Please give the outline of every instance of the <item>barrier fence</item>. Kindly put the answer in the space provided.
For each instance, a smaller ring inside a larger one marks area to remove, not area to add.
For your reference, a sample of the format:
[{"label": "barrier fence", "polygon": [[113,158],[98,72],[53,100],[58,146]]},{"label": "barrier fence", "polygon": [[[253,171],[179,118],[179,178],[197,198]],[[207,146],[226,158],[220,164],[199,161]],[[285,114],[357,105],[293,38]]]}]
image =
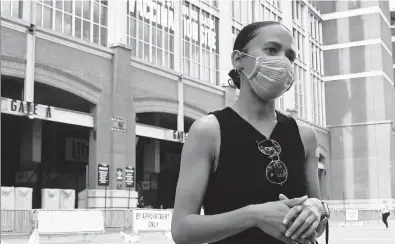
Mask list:
[{"label": "barrier fence", "polygon": [[[135,232],[152,230],[157,231],[170,230],[172,210],[150,209],[134,209],[126,210],[108,209],[104,210],[92,209],[77,209],[73,210],[1,210],[1,233],[30,234],[34,228],[38,229],[41,233],[74,233],[78,229],[83,230],[84,233],[93,232],[99,232],[103,229],[130,230],[134,230]],[[331,213],[331,223],[344,223],[348,224],[381,221],[380,211],[376,210],[333,210]],[[392,211],[390,218],[395,219],[395,211]]]},{"label": "barrier fence", "polygon": [[[101,228],[104,230],[133,230],[134,232],[145,231],[150,229],[161,232],[170,230],[172,210],[154,209],[132,209],[128,210],[114,209],[85,209],[63,210],[1,210],[1,233],[30,234],[35,229],[44,234],[53,234],[60,233],[65,234],[70,233],[74,233],[77,229],[84,233],[95,232],[100,232]],[[99,223],[103,226],[98,226]]]},{"label": "barrier fence", "polygon": [[28,210],[1,210],[1,232],[16,233],[30,233],[33,227],[33,218],[32,211]]}]

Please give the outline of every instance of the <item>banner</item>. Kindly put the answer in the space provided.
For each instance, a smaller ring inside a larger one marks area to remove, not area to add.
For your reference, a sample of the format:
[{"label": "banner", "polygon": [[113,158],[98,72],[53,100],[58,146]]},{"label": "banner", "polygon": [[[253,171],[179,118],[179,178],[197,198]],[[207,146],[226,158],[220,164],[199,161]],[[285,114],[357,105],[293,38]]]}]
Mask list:
[{"label": "banner", "polygon": [[176,20],[174,14],[174,1],[170,0],[165,1],[159,0],[158,1],[154,0],[129,0],[129,11],[132,17],[142,20],[144,19],[145,22],[151,22],[159,27],[163,27],[172,31],[176,30],[175,29],[175,22]]},{"label": "banner", "polygon": [[218,19],[207,12],[200,9],[196,6],[185,0],[182,10],[183,22],[183,29],[184,37],[187,41],[191,41],[208,50],[212,50],[214,53],[218,53]]}]

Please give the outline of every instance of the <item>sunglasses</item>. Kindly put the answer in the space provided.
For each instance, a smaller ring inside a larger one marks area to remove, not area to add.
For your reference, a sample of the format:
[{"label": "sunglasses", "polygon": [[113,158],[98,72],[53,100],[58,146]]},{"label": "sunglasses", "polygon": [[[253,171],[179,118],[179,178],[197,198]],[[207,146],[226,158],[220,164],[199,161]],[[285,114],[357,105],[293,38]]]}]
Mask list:
[{"label": "sunglasses", "polygon": [[274,184],[278,184],[280,185],[284,184],[287,180],[288,176],[288,171],[286,165],[280,160],[281,148],[280,144],[276,141],[272,139],[266,139],[262,141],[257,141],[259,151],[270,158],[271,162],[266,166],[266,177],[268,181]]}]

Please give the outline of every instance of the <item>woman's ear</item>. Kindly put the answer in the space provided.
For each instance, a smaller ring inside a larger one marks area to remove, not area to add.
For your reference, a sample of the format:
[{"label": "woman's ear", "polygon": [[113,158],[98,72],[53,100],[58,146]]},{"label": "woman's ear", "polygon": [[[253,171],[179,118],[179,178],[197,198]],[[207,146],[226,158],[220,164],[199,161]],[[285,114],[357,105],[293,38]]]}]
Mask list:
[{"label": "woman's ear", "polygon": [[243,53],[237,50],[234,50],[232,53],[231,57],[232,61],[232,63],[233,67],[237,70],[243,70],[243,65],[241,61],[242,56],[243,58]]}]

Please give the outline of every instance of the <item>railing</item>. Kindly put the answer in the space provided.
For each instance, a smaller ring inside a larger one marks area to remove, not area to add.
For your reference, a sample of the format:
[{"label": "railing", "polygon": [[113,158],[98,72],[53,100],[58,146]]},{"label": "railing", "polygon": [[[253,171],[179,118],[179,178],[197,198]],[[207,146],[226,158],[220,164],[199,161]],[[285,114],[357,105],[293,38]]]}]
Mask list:
[{"label": "railing", "polygon": [[108,210],[102,210],[104,213],[104,218],[105,228],[110,229],[128,229],[132,227],[133,216],[132,211],[133,210],[110,210],[106,209]]},{"label": "railing", "polygon": [[[36,218],[33,212],[35,210],[1,210],[1,232],[4,233],[27,234],[31,233],[34,227],[34,222]],[[105,209],[107,210],[100,210],[103,211],[104,225],[106,229],[117,229],[121,230],[126,229],[130,229],[132,226],[132,209],[128,210],[121,210]],[[74,210],[52,210],[53,212],[72,211]],[[77,209],[76,211],[81,211]]]},{"label": "railing", "polygon": [[31,232],[33,227],[33,218],[32,211],[28,210],[1,210],[1,232],[16,233],[27,234]]}]

